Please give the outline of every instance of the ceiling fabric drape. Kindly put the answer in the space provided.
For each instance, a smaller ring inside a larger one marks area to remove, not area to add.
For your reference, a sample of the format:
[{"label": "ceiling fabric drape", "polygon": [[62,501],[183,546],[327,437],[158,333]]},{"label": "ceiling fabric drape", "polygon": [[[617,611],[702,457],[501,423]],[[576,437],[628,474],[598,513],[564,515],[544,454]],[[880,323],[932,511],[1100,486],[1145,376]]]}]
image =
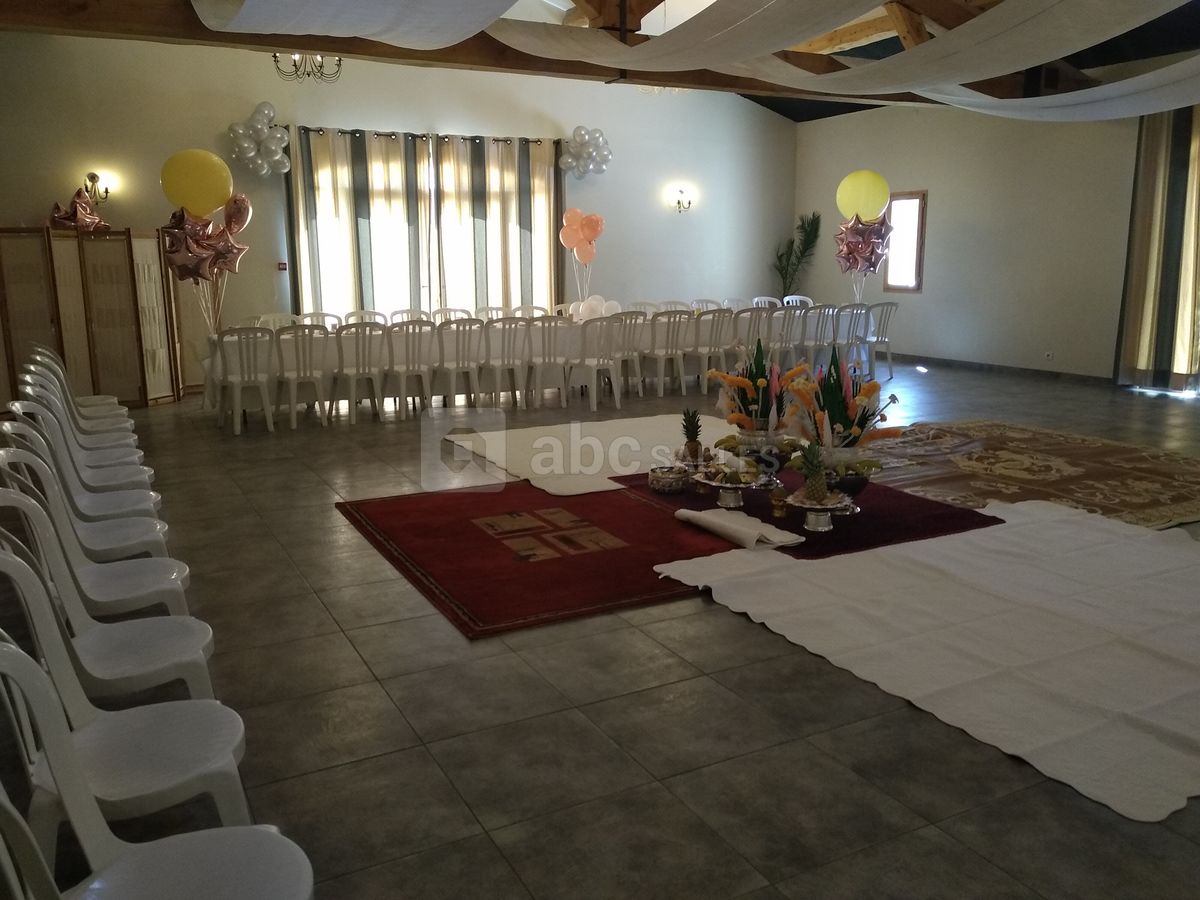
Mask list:
[{"label": "ceiling fabric drape", "polygon": [[505,13],[512,5],[512,0],[359,0],[338,3],[327,0],[192,0],[192,5],[204,25],[214,31],[265,34],[319,35],[366,38],[411,49],[430,50],[448,47],[472,37]]}]

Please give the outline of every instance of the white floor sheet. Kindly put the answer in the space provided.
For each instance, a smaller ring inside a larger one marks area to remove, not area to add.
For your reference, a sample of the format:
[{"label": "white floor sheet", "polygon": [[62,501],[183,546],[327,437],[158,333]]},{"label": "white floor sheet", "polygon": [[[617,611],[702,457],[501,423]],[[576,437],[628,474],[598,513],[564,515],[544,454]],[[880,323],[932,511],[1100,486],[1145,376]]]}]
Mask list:
[{"label": "white floor sheet", "polygon": [[1157,532],[1047,502],[993,503],[984,511],[1004,519],[1004,525],[815,561],[797,560],[772,550],[740,550],[657,566],[656,571],[690,585],[710,587],[715,600],[992,745],[1023,758],[1045,773],[1134,820],[1160,821],[1200,791],[1200,545],[1180,530]]}]

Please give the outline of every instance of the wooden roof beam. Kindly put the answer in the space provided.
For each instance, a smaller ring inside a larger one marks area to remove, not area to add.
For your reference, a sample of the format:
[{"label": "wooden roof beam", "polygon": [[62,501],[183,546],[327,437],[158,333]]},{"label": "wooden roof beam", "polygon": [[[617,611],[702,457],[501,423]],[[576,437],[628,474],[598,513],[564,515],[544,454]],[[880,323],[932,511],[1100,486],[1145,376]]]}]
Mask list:
[{"label": "wooden roof beam", "polygon": [[903,4],[890,0],[884,3],[884,9],[892,23],[904,49],[910,49],[930,40],[930,35],[921,16]]},{"label": "wooden roof beam", "polygon": [[835,53],[872,43],[897,33],[891,16],[885,14],[849,24],[818,37],[789,48],[790,51],[813,53]]}]

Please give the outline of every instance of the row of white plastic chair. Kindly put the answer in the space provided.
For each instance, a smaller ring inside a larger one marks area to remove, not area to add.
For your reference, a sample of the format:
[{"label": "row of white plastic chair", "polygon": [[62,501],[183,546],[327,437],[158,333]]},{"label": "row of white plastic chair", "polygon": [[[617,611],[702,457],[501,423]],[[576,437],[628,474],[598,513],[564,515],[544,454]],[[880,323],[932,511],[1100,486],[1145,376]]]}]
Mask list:
[{"label": "row of white plastic chair", "polygon": [[426,319],[436,324],[453,319],[480,318],[486,320],[511,316],[530,318],[549,315],[549,309],[532,305],[522,305],[511,309],[503,307],[486,307],[473,312],[468,310],[448,307],[436,309],[428,313],[422,310],[407,309],[394,311],[389,314],[374,310],[354,310],[340,316],[332,313],[316,312],[301,314],[274,313],[251,316],[241,322],[238,327],[265,327],[273,329],[296,324],[319,324],[333,330],[345,324],[366,323],[376,323],[384,325]]},{"label": "row of white plastic chair", "polygon": [[[213,651],[210,626],[189,615],[185,598],[189,567],[167,555],[167,526],[155,517],[160,504],[128,413],[112,397],[76,398],[70,394],[64,363],[50,349],[38,347],[17,378],[21,399],[8,405],[13,418],[0,424],[7,447],[0,449],[0,508],[9,527],[0,527],[0,573],[8,578],[29,622],[36,661],[0,631],[0,696],[32,785],[31,805],[23,818],[0,789],[0,882],[17,898],[59,898],[53,875],[59,822],[69,820],[92,872],[65,896],[117,900],[160,900],[165,897],[201,900],[305,900],[313,895],[312,868],[302,850],[271,827],[253,826],[237,766],[244,749],[244,725],[237,713],[214,700],[206,661]],[[136,844],[117,839],[106,821],[156,813],[203,793],[212,796],[223,827]],[[182,680],[190,699],[104,710],[94,703],[160,687]],[[167,613],[111,622],[96,618],[163,610]]]}]

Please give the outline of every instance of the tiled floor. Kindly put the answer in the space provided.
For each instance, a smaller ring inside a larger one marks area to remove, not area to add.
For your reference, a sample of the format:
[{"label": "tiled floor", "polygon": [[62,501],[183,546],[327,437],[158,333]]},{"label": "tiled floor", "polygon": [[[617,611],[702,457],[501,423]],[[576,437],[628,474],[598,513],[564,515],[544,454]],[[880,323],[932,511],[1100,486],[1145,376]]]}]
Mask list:
[{"label": "tiled floor", "polygon": [[[857,898],[1196,897],[1200,883],[1200,800],[1160,824],[1133,823],[718,605],[698,598],[468,642],[365,543],[332,506],[333,501],[421,490],[420,426],[388,410],[384,421],[321,428],[313,418],[268,436],[256,414],[240,439],[224,433],[191,401],[138,414],[138,431],[163,495],[173,554],[192,565],[191,608],[214,626],[218,651],[210,663],[219,696],[242,713],[248,732],[243,774],[254,814],[299,841],[314,862],[320,900],[388,898]],[[899,421],[992,418],[1091,433],[1200,455],[1198,401],[1157,398],[1066,380],[905,366],[887,387],[900,395]],[[591,417],[578,400],[568,409],[510,412],[512,427]],[[678,396],[629,402],[620,414],[605,401],[599,417],[676,412],[684,405]],[[450,487],[460,478],[440,475],[435,486]],[[140,830],[172,827],[168,816]]]}]

